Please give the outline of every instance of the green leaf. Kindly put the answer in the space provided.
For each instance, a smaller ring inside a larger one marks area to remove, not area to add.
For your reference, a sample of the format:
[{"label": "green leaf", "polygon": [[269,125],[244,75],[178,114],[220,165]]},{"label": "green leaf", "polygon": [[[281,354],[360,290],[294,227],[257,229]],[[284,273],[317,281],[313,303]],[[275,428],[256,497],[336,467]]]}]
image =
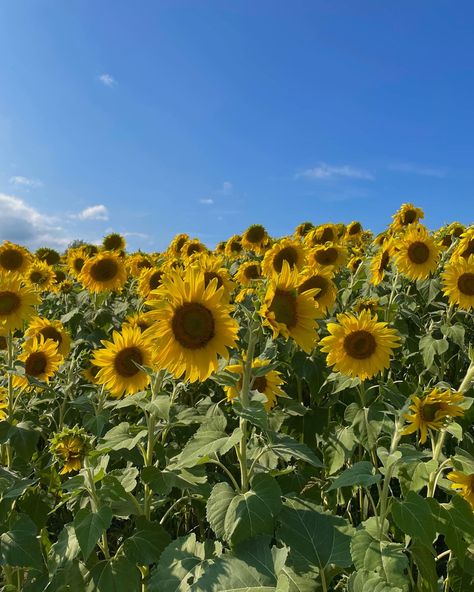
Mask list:
[{"label": "green leaf", "polygon": [[87,508],[83,508],[78,511],[74,519],[74,527],[77,539],[79,543],[84,559],[87,559],[95,547],[100,537],[110,526],[112,519],[112,512],[109,507],[105,506],[99,509],[97,513],[92,512]]},{"label": "green leaf", "polygon": [[386,582],[378,573],[365,570],[360,570],[353,574],[352,575],[348,583],[348,592],[404,592],[400,587],[394,587]]},{"label": "green leaf", "polygon": [[397,526],[406,534],[430,548],[436,536],[436,530],[431,508],[427,500],[418,495],[417,493],[410,491],[403,501],[394,500],[392,507],[392,515]]},{"label": "green leaf", "polygon": [[346,461],[350,459],[355,443],[354,434],[351,427],[338,427],[327,435],[326,446],[324,450],[324,460],[329,476],[340,470]]},{"label": "green leaf", "polygon": [[418,569],[419,574],[418,581],[418,587],[421,592],[438,592],[438,578],[436,568],[436,564],[433,549],[424,545],[418,541],[413,541],[409,548],[411,554]]},{"label": "green leaf", "polygon": [[269,448],[272,452],[286,460],[289,456],[305,462],[317,468],[320,468],[324,466],[320,459],[315,454],[306,444],[299,442],[290,436],[285,434],[273,432],[269,434],[270,440]]},{"label": "green leaf", "polygon": [[452,500],[451,504],[440,504],[434,499],[430,498],[428,500],[435,522],[436,530],[443,535],[448,546],[459,559],[461,565],[467,548],[474,538],[474,515],[469,504],[459,496],[455,496]]},{"label": "green leaf", "polygon": [[170,543],[162,553],[157,567],[152,573],[148,588],[149,592],[189,592],[192,586],[222,553],[222,545],[218,542],[212,541],[198,542],[194,533],[174,540]]},{"label": "green leaf", "polygon": [[122,556],[108,561],[101,561],[94,565],[90,573],[90,580],[86,592],[139,592],[141,589],[141,578],[140,573],[136,565],[128,560],[127,558]]},{"label": "green leaf", "polygon": [[52,545],[48,553],[48,568],[51,575],[53,573],[63,565],[72,561],[76,558],[79,553],[80,549],[79,543],[77,539],[74,527],[72,523],[65,525],[63,529],[60,533],[57,542]]},{"label": "green leaf", "polygon": [[28,422],[20,422],[12,428],[10,435],[10,442],[16,453],[19,457],[25,460],[29,460],[35,451],[40,435],[39,431],[37,431],[32,423]]},{"label": "green leaf", "polygon": [[35,524],[27,515],[19,514],[9,531],[3,533],[0,538],[0,564],[5,565],[21,567],[27,567],[42,570],[44,565],[39,542],[37,535],[37,530]]},{"label": "green leaf", "polygon": [[354,434],[361,445],[369,451],[377,446],[377,439],[381,432],[385,415],[384,412],[384,407],[376,403],[372,404],[369,408],[365,407],[360,407],[357,403],[353,403],[346,408],[345,415],[345,420],[351,423]]},{"label": "green leaf", "polygon": [[123,422],[114,427],[105,434],[102,442],[97,448],[98,451],[104,451],[126,449],[131,450],[147,435],[147,430],[135,427],[131,427],[128,422]]},{"label": "green leaf", "polygon": [[226,540],[226,533],[224,525],[227,511],[236,494],[235,490],[226,482],[222,482],[215,485],[212,490],[206,505],[206,517],[213,531],[219,539]]},{"label": "green leaf", "polygon": [[279,517],[278,537],[290,548],[290,563],[298,573],[304,573],[313,568],[323,569],[332,564],[342,567],[349,567],[352,563],[350,548],[350,541],[353,530],[345,519],[340,517],[324,513],[321,508],[307,501],[294,498],[287,498]]},{"label": "green leaf", "polygon": [[423,356],[423,360],[426,368],[430,368],[433,366],[434,360],[436,354],[440,355],[444,353],[448,350],[449,346],[449,342],[444,338],[436,339],[430,334],[425,335],[420,339],[419,346]]},{"label": "green leaf", "polygon": [[132,514],[139,514],[140,510],[136,505],[136,501],[133,495],[125,490],[118,478],[111,474],[107,474],[101,481],[101,487],[98,491],[98,495],[101,505],[109,507],[112,511],[114,515],[121,517],[126,517]]},{"label": "green leaf", "polygon": [[356,462],[352,467],[347,469],[337,478],[333,482],[327,490],[329,491],[343,487],[348,486],[361,485],[359,486],[368,487],[381,479],[381,474],[373,474],[373,464],[367,461]]},{"label": "green leaf", "polygon": [[148,522],[145,518],[141,517],[137,519],[137,530],[128,538],[124,541],[124,551],[128,558],[136,563],[143,565],[147,565],[158,562],[161,554],[165,548],[170,542],[170,536],[162,526],[157,522]]},{"label": "green leaf", "polygon": [[146,484],[156,493],[162,495],[168,495],[174,487],[182,490],[187,489],[193,490],[202,485],[208,480],[205,472],[204,467],[194,467],[190,469],[179,469],[171,470],[165,469],[161,470],[156,467],[146,467],[142,469],[141,476],[142,481]]}]

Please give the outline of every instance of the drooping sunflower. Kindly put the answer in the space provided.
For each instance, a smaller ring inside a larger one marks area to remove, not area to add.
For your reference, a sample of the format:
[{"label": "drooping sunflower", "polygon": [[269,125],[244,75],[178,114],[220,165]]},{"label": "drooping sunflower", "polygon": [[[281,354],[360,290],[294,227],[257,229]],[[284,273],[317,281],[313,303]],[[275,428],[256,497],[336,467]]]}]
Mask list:
[{"label": "drooping sunflower", "polygon": [[363,234],[363,228],[361,223],[357,221],[353,221],[347,226],[345,235],[345,239],[351,241],[357,240],[361,238]]},{"label": "drooping sunflower", "polygon": [[420,219],[424,218],[424,213],[422,209],[416,207],[411,203],[404,203],[399,209],[393,216],[393,221],[391,227],[395,233],[405,229],[409,225],[419,222]]},{"label": "drooping sunflower", "polygon": [[241,264],[238,269],[235,275],[235,278],[241,286],[249,286],[257,280],[262,279],[262,275],[261,266],[259,261],[248,261]]},{"label": "drooping sunflower", "polygon": [[464,396],[460,393],[447,390],[442,390],[435,388],[424,397],[412,396],[412,403],[409,407],[413,414],[405,414],[405,418],[410,424],[400,433],[403,435],[419,432],[419,439],[420,443],[425,443],[428,435],[428,430],[438,431],[445,426],[449,418],[458,417],[464,415],[464,410],[459,404],[464,400]]},{"label": "drooping sunflower", "polygon": [[359,255],[353,255],[349,260],[347,263],[347,267],[351,272],[351,273],[355,274],[362,264],[363,262],[363,257]]},{"label": "drooping sunflower", "polygon": [[131,395],[147,388],[151,377],[137,365],[154,368],[155,364],[152,342],[141,331],[138,327],[133,327],[129,325],[124,325],[121,332],[113,331],[112,341],[103,340],[102,343],[104,347],[94,352],[92,363],[100,368],[95,379],[97,384],[103,384],[113,397],[119,398],[124,395]]},{"label": "drooping sunflower", "polygon": [[[257,358],[252,361],[252,369],[256,369],[260,370],[259,375],[254,377],[250,385],[250,390],[255,390],[263,394],[268,398],[263,407],[269,412],[277,403],[277,397],[282,397],[287,398],[286,393],[280,388],[284,383],[280,372],[274,370],[270,370],[262,375],[261,369],[269,365],[269,361]],[[227,400],[231,402],[238,397],[242,388],[242,378],[244,370],[243,363],[232,365],[228,365],[226,368],[227,371],[240,375],[238,383],[234,386],[228,386],[224,387],[227,396]]]},{"label": "drooping sunflower", "polygon": [[55,266],[55,265],[59,264],[61,257],[59,253],[54,249],[45,247],[41,247],[36,251],[35,255],[37,259],[46,263],[51,266]]},{"label": "drooping sunflower", "polygon": [[47,263],[35,260],[28,268],[24,275],[26,282],[39,292],[51,291],[55,283],[55,274],[52,268]]},{"label": "drooping sunflower", "polygon": [[450,305],[455,305],[464,310],[469,310],[474,307],[474,254],[467,259],[461,258],[454,259],[446,266],[445,270],[442,274],[443,288],[443,292],[448,298]]},{"label": "drooping sunflower", "polygon": [[46,339],[52,339],[56,344],[59,352],[64,358],[68,355],[70,350],[71,338],[62,323],[58,320],[48,320],[47,318],[39,317],[35,317],[30,321],[29,326],[25,334],[25,338],[29,340],[41,335]]},{"label": "drooping sunflower", "polygon": [[214,250],[214,253],[217,254],[225,254],[226,242],[227,241],[222,241],[218,242]]},{"label": "drooping sunflower", "polygon": [[314,298],[317,291],[313,289],[298,293],[298,288],[300,281],[297,269],[290,269],[288,262],[284,260],[282,271],[279,275],[274,275],[270,282],[262,305],[259,312],[264,320],[264,324],[272,329],[274,338],[281,334],[287,340],[290,336],[305,352],[310,353],[314,347],[318,339],[316,328],[316,319],[318,315],[318,304]]},{"label": "drooping sunflower", "polygon": [[152,268],[143,270],[140,276],[138,286],[138,293],[144,300],[152,296],[152,292],[157,289],[161,285],[163,277],[165,273],[165,268],[157,268]]},{"label": "drooping sunflower", "polygon": [[126,240],[121,234],[117,233],[111,233],[104,237],[102,244],[104,251],[118,251],[120,252],[125,250],[126,246]]},{"label": "drooping sunflower", "polygon": [[336,225],[331,223],[320,225],[308,232],[304,238],[304,242],[307,247],[312,248],[318,245],[323,245],[327,242],[338,242],[338,229]]},{"label": "drooping sunflower", "polygon": [[32,257],[30,253],[23,247],[5,240],[0,247],[0,272],[24,273],[31,263]]},{"label": "drooping sunflower", "polygon": [[358,314],[365,310],[369,311],[373,315],[377,314],[380,308],[380,301],[376,298],[359,298],[354,305],[354,311]]},{"label": "drooping sunflower", "polygon": [[322,318],[335,303],[337,295],[337,288],[333,280],[334,275],[331,267],[316,266],[311,268],[305,268],[300,276],[298,288],[298,293],[303,293],[309,290],[315,290],[313,297],[318,304],[316,314],[316,318]]},{"label": "drooping sunflower", "polygon": [[84,428],[80,428],[76,426],[72,428],[65,427],[61,432],[55,434],[51,439],[50,450],[56,460],[62,463],[63,467],[60,473],[61,475],[80,470],[85,457],[90,449],[90,440]]},{"label": "drooping sunflower", "polygon": [[370,265],[371,277],[370,282],[374,285],[378,285],[383,281],[385,273],[389,267],[394,251],[393,243],[391,239],[386,239],[383,243],[378,251],[372,258]]},{"label": "drooping sunflower", "polygon": [[234,235],[228,239],[226,243],[225,250],[225,255],[230,258],[237,258],[241,256],[243,250],[242,239],[240,235]]},{"label": "drooping sunflower", "polygon": [[340,244],[332,242],[328,242],[316,246],[309,251],[308,256],[308,265],[330,266],[337,269],[344,265],[347,258],[347,248]]},{"label": "drooping sunflower", "polygon": [[24,322],[30,319],[35,313],[35,306],[41,302],[39,295],[30,287],[24,284],[21,277],[16,274],[6,274],[0,273],[0,332],[22,328]]},{"label": "drooping sunflower", "polygon": [[460,471],[452,471],[447,475],[447,479],[453,482],[450,487],[455,490],[470,504],[472,509],[474,510],[474,473],[468,474],[464,473]]},{"label": "drooping sunflower", "polygon": [[84,264],[78,278],[84,286],[91,292],[116,291],[120,291],[123,287],[127,280],[127,272],[123,259],[113,252],[102,252],[87,260]]},{"label": "drooping sunflower", "polygon": [[269,236],[266,230],[263,225],[257,224],[253,224],[243,233],[242,238],[242,246],[247,250],[258,254],[262,254],[264,252],[269,241]]},{"label": "drooping sunflower", "polygon": [[387,326],[387,323],[378,321],[377,316],[372,316],[369,311],[363,310],[358,317],[350,313],[342,313],[337,316],[337,323],[329,323],[327,327],[330,334],[321,340],[321,351],[327,354],[327,366],[334,366],[335,370],[353,378],[357,377],[362,380],[373,377],[384,369],[389,367],[391,355],[394,349],[400,346],[400,339],[395,330]]},{"label": "drooping sunflower", "polygon": [[25,342],[23,346],[23,353],[18,356],[18,360],[24,362],[25,376],[14,375],[13,380],[13,386],[23,389],[29,389],[29,384],[28,377],[44,382],[49,383],[50,378],[54,376],[63,362],[63,356],[58,352],[57,343],[51,339],[46,339],[41,335]]},{"label": "drooping sunflower", "polygon": [[180,255],[183,247],[190,239],[189,235],[185,233],[182,233],[175,236],[167,249],[171,256],[176,257]]},{"label": "drooping sunflower", "polygon": [[8,392],[6,388],[2,387],[0,387],[0,421],[4,421],[7,417],[8,401]]},{"label": "drooping sunflower", "polygon": [[101,368],[92,363],[90,363],[88,367],[82,372],[83,377],[90,383],[93,384],[99,384],[97,381],[97,375]]},{"label": "drooping sunflower", "polygon": [[308,221],[300,223],[295,229],[294,234],[295,239],[300,240],[304,239],[304,238],[314,227],[313,223]]},{"label": "drooping sunflower", "polygon": [[306,254],[305,249],[300,242],[288,238],[284,238],[274,244],[265,254],[262,264],[262,270],[264,275],[269,278],[276,274],[280,274],[283,268],[283,264],[286,262],[290,269],[295,269],[299,271],[305,266],[306,260]]},{"label": "drooping sunflower", "polygon": [[426,279],[433,272],[437,269],[440,251],[434,240],[429,234],[428,230],[420,224],[412,224],[397,244],[397,249],[395,255],[396,264],[399,272],[410,279],[415,280]]},{"label": "drooping sunflower", "polygon": [[229,349],[235,347],[238,329],[238,324],[230,315],[234,308],[222,298],[223,287],[218,288],[215,281],[211,282],[206,286],[204,274],[194,267],[189,266],[182,274],[177,272],[171,273],[165,278],[161,291],[162,298],[158,300],[151,300],[146,303],[153,308],[152,313],[156,323],[149,331],[155,342],[158,363],[178,378],[183,376],[191,382],[206,380],[218,367],[218,356],[229,358]]}]

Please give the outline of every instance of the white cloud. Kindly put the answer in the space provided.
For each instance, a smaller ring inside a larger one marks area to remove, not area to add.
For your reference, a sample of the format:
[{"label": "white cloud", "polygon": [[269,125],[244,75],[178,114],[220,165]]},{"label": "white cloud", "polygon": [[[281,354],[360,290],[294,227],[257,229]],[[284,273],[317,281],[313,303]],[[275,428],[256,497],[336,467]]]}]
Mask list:
[{"label": "white cloud", "polygon": [[102,74],[98,77],[98,78],[100,82],[104,85],[108,87],[113,87],[117,85],[118,84],[117,82],[112,75],[106,73]]},{"label": "white cloud", "polygon": [[100,204],[100,205],[91,206],[86,208],[79,213],[76,217],[82,220],[108,220],[109,215],[106,206]]},{"label": "white cloud", "polygon": [[203,199],[199,199],[199,203],[207,205],[212,205],[214,202],[215,201],[211,198],[201,198]]},{"label": "white cloud", "polygon": [[323,180],[338,178],[349,178],[363,180],[374,180],[374,175],[369,171],[348,165],[337,166],[328,164],[321,161],[318,165],[312,168],[308,169],[296,174],[296,178],[306,177],[304,178]]},{"label": "white cloud", "polygon": [[415,164],[415,163],[406,162],[404,163],[396,163],[389,165],[389,169],[396,172],[399,172],[439,178],[442,178],[446,176],[446,170],[440,168],[434,167]]},{"label": "white cloud", "polygon": [[70,237],[64,235],[64,229],[59,226],[56,218],[44,215],[21,199],[16,197],[0,193],[0,238],[34,248],[45,245],[60,247],[64,247],[71,241]]},{"label": "white cloud", "polygon": [[12,176],[9,180],[10,184],[17,186],[22,186],[32,188],[37,188],[42,186],[44,184],[38,179],[32,179],[22,176]]},{"label": "white cloud", "polygon": [[224,194],[228,194],[232,192],[233,187],[232,183],[228,181],[224,181],[222,185],[222,187],[221,192]]}]

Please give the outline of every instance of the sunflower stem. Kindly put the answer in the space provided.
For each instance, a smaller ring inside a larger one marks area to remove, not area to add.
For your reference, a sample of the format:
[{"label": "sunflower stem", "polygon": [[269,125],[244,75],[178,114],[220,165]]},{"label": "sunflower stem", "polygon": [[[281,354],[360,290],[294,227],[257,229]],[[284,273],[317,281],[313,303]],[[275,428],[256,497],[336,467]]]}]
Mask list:
[{"label": "sunflower stem", "polygon": [[[438,435],[435,445],[433,449],[433,458],[437,463],[446,435],[446,431],[442,430]],[[438,470],[438,465],[435,470],[431,472],[427,488],[427,497],[434,497],[436,486]]]},{"label": "sunflower stem", "polygon": [[469,367],[463,380],[457,392],[464,393],[470,388],[472,383],[474,380],[474,362],[471,362]]},{"label": "sunflower stem", "polygon": [[[147,444],[144,462],[144,466],[149,467],[153,466],[153,456],[156,439],[155,431],[157,422],[155,413],[152,410],[149,414],[145,412],[148,430],[147,437]],[[145,485],[144,490],[144,500],[143,513],[147,520],[150,520],[151,508],[151,504],[153,493],[149,485]],[[152,381],[151,388],[151,402],[155,399],[156,394],[160,392],[163,378],[162,372],[160,370],[156,375]]]},{"label": "sunflower stem", "polygon": [[[8,416],[7,420],[11,423],[13,419],[14,407],[14,394],[13,377],[11,370],[13,366],[14,352],[14,348],[13,335],[11,330],[9,329],[7,339],[7,350],[8,378],[7,390],[8,394]],[[12,451],[10,443],[6,442],[6,463],[7,467],[10,467],[12,463]]]},{"label": "sunflower stem", "polygon": [[[90,497],[92,511],[95,513],[99,511],[100,503],[97,495],[97,491],[95,486],[94,477],[92,470],[86,457],[84,460],[84,467],[86,471],[87,478],[88,484],[87,482],[88,487],[87,487]],[[110,554],[108,544],[107,535],[106,531],[101,534],[101,541],[99,545],[103,553],[106,560],[110,560]]]}]

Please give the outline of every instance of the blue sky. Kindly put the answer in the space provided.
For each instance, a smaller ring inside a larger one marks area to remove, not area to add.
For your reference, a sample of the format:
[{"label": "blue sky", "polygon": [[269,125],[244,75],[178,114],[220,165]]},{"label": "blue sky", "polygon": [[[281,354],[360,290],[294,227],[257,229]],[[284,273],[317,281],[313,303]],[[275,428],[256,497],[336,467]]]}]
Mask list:
[{"label": "blue sky", "polygon": [[426,223],[433,228],[451,220],[473,223],[474,163],[474,5],[468,1],[343,1],[132,0],[1,0],[0,9],[0,236],[36,247],[43,243],[60,248],[76,237],[95,241],[111,230],[125,233],[131,249],[162,250],[177,232],[188,232],[211,246],[253,223],[263,223],[275,237],[288,233],[301,221],[323,222],[361,220],[366,227],[381,231],[401,202],[410,201],[426,209]]}]

